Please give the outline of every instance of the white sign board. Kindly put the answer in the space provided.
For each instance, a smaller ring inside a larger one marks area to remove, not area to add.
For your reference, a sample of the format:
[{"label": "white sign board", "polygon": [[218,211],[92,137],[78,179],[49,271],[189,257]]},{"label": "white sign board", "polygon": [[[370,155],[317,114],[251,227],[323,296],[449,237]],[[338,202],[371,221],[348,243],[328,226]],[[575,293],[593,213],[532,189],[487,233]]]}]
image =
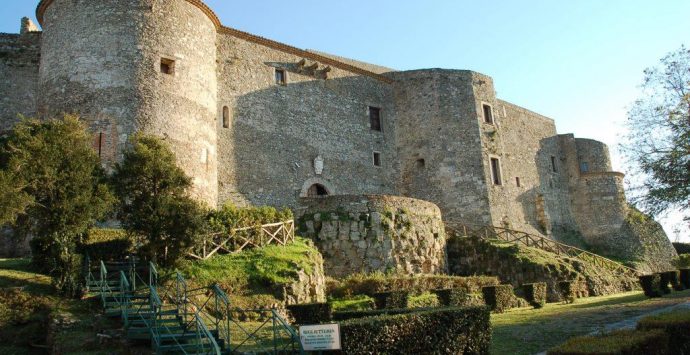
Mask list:
[{"label": "white sign board", "polygon": [[300,326],[299,330],[301,342],[304,350],[307,351],[334,350],[341,350],[340,331],[338,324],[323,324],[321,325],[314,325]]}]

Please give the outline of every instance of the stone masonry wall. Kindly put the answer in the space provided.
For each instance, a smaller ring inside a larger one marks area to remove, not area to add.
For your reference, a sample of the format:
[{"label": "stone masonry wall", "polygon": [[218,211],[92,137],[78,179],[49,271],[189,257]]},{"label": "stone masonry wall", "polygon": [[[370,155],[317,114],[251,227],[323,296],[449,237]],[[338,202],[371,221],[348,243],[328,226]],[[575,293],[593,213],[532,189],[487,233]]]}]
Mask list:
[{"label": "stone masonry wall", "polygon": [[401,197],[369,195],[365,196],[334,196],[322,198],[303,199],[303,207],[297,211],[299,233],[314,240],[324,257],[326,274],[335,277],[342,277],[359,272],[390,271],[408,274],[423,274],[442,273],[446,271],[445,250],[445,233],[440,211],[436,205],[425,201]]},{"label": "stone masonry wall", "polygon": [[36,107],[37,89],[40,55],[40,46],[41,34],[37,32],[29,32],[21,35],[0,33],[0,132],[11,129],[18,120],[18,113],[31,118],[36,115]]}]

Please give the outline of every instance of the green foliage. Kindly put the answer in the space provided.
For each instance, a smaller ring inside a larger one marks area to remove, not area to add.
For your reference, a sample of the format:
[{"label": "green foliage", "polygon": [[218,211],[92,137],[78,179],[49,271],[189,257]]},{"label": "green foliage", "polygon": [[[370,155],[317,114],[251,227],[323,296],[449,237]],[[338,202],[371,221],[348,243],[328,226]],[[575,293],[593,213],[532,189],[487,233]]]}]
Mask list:
[{"label": "green foliage", "polygon": [[46,336],[50,311],[50,301],[45,297],[32,295],[25,291],[18,289],[0,289],[0,343],[7,345],[26,346],[32,343],[44,343]]},{"label": "green foliage", "polygon": [[461,289],[436,289],[431,292],[435,293],[439,302],[443,306],[450,306],[454,307],[463,306],[469,306],[471,302],[470,296],[465,290]]},{"label": "green foliage", "polygon": [[449,308],[395,315],[388,315],[355,319],[345,321],[340,324],[343,351],[349,354],[488,354],[491,337],[491,331],[488,310],[484,307],[472,308]]},{"label": "green foliage", "polygon": [[390,292],[385,292],[377,293],[373,294],[373,296],[377,309],[396,309],[409,308],[409,299],[410,293],[406,291],[392,291]]},{"label": "green foliage", "polygon": [[494,312],[498,313],[502,313],[509,309],[514,305],[515,301],[515,297],[513,289],[511,285],[498,285],[496,286],[489,286],[482,288],[483,297],[486,303],[490,308]]},{"label": "green foliage", "polygon": [[527,284],[522,285],[525,298],[534,308],[542,308],[546,304],[547,288],[546,283],[541,282],[537,283],[533,283]]},{"label": "green foliage", "polygon": [[679,271],[679,276],[680,282],[683,286],[686,289],[690,289],[690,269],[688,268],[681,268]]},{"label": "green foliage", "polygon": [[690,267],[690,254],[680,254],[675,264],[679,269],[686,268]]},{"label": "green foliage", "polygon": [[644,331],[661,330],[667,334],[669,339],[668,346],[671,354],[686,354],[690,353],[690,311],[676,311],[643,318],[638,322],[637,329]]},{"label": "green foliage", "polygon": [[334,311],[362,311],[371,310],[375,308],[375,304],[374,299],[368,296],[364,295],[360,295],[351,298],[345,299],[330,299],[329,302],[332,306]]},{"label": "green foliage", "polygon": [[121,261],[127,256],[135,252],[134,247],[134,239],[130,237],[126,231],[121,229],[109,229],[93,228],[89,230],[86,241],[78,248],[81,254],[88,255],[93,264],[101,260],[106,261]]},{"label": "green foliage", "polygon": [[640,203],[644,209],[654,214],[671,209],[690,210],[690,134],[690,89],[690,51],[684,46],[662,58],[659,66],[645,70],[645,76],[643,84],[643,96],[635,102],[628,115],[628,134],[623,149],[630,163],[637,169],[633,172],[645,179],[641,186],[642,196],[633,196],[633,200]]},{"label": "green foliage", "polygon": [[430,292],[426,292],[419,295],[409,296],[408,301],[408,308],[431,308],[438,307],[440,304],[438,297],[434,293]]},{"label": "green foliage", "polygon": [[647,331],[621,330],[603,335],[577,337],[569,340],[565,343],[548,351],[547,355],[607,355],[611,354],[630,355],[640,354],[651,355],[663,355],[668,354],[667,335],[662,331],[657,330]]},{"label": "green foliage", "polygon": [[259,227],[262,225],[288,221],[294,218],[292,211],[286,208],[281,210],[268,206],[239,208],[228,202],[220,210],[212,211],[209,215],[209,223],[212,229],[216,232],[230,233],[233,229],[248,227]]},{"label": "green foliage", "polygon": [[332,305],[328,303],[313,303],[309,304],[289,305],[286,307],[295,320],[295,323],[301,325],[310,325],[323,323],[331,321],[333,312]]},{"label": "green foliage", "polygon": [[578,296],[578,281],[558,281],[558,289],[560,293],[562,300],[566,303],[574,303]]},{"label": "green foliage", "polygon": [[679,255],[686,254],[690,254],[690,244],[688,243],[684,243],[674,242],[673,245]]},{"label": "green foliage", "polygon": [[14,174],[8,171],[0,170],[0,201],[3,201],[0,205],[0,226],[12,223],[16,220],[19,215],[24,213],[33,200],[31,196],[24,191],[22,184],[15,176]]},{"label": "green foliage", "polygon": [[669,286],[672,282],[673,276],[677,277],[674,272],[661,272],[663,273],[659,273],[660,279],[660,284],[659,288],[662,294],[667,294],[671,293],[671,287]]},{"label": "green foliage", "polygon": [[415,294],[419,294],[436,289],[446,289],[455,288],[463,290],[467,293],[476,293],[480,291],[482,287],[492,285],[497,285],[499,282],[497,278],[488,276],[464,277],[440,275],[424,275],[408,276],[388,275],[380,272],[376,272],[371,274],[356,274],[349,276],[340,282],[335,282],[329,283],[329,295],[341,298],[356,295],[372,295],[379,292],[400,291],[405,290]]},{"label": "green foliage", "polygon": [[15,223],[15,231],[21,235],[34,236],[31,244],[34,264],[49,272],[57,289],[74,296],[80,291],[79,279],[80,261],[75,252],[77,246],[83,239],[88,229],[99,219],[104,217],[115,200],[106,185],[103,171],[98,157],[91,147],[91,139],[85,127],[77,117],[66,115],[63,119],[46,121],[24,120],[15,127],[3,146],[0,160],[8,171],[22,184],[24,193],[32,198],[33,202]]},{"label": "green foliage", "polygon": [[661,278],[660,274],[654,274],[650,275],[645,275],[639,276],[640,285],[642,286],[644,293],[647,297],[661,297],[662,293],[661,288]]},{"label": "green foliage", "polygon": [[333,313],[333,321],[339,321],[337,322],[348,320],[361,318],[382,316],[383,315],[395,315],[406,314],[431,310],[432,309],[407,308],[402,309],[390,309],[368,310],[339,311]]},{"label": "green foliage", "polygon": [[165,267],[176,265],[192,246],[195,239],[204,230],[206,213],[203,207],[188,195],[188,190],[192,185],[191,180],[176,164],[175,156],[166,142],[156,137],[138,134],[132,140],[132,147],[124,153],[124,160],[115,166],[112,178],[112,184],[120,202],[118,216],[126,230],[133,235],[138,235],[144,238],[140,253],[145,257]]}]

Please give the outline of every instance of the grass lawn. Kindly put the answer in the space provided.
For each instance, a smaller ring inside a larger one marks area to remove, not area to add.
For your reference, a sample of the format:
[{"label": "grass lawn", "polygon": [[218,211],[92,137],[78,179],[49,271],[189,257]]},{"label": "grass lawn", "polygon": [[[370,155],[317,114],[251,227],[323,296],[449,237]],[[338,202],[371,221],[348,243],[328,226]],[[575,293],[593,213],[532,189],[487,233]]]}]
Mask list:
[{"label": "grass lawn", "polygon": [[638,291],[608,296],[579,299],[573,304],[549,303],[544,308],[536,310],[529,308],[514,309],[502,314],[492,314],[491,319],[493,331],[491,350],[491,354],[535,354],[560,344],[572,337],[589,334],[603,329],[605,325],[633,318],[654,310],[670,306],[690,300],[690,290],[679,292],[674,292],[661,298],[649,299]]}]

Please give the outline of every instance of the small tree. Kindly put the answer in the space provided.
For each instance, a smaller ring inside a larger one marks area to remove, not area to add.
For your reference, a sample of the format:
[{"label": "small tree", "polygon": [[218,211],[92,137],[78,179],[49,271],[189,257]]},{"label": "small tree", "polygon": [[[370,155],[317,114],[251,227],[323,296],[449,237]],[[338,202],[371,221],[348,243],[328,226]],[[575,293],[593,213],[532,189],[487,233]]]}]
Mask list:
[{"label": "small tree", "polygon": [[690,210],[690,50],[683,47],[661,59],[660,66],[644,70],[645,78],[642,86],[643,96],[635,102],[628,116],[628,125],[627,143],[623,145],[624,152],[637,173],[645,179],[638,190],[641,192],[634,200],[651,213],[655,214],[674,209]]},{"label": "small tree", "polygon": [[115,191],[120,200],[120,207],[118,215],[124,226],[131,234],[145,237],[140,251],[145,257],[164,266],[173,266],[183,257],[205,225],[205,211],[196,201],[189,197],[188,190],[191,186],[191,179],[176,165],[175,156],[165,142],[154,136],[139,134],[132,139],[132,148],[125,152],[123,162],[116,165],[112,180]]},{"label": "small tree", "polygon": [[27,208],[15,224],[15,229],[18,233],[32,236],[33,264],[50,274],[57,289],[69,295],[75,295],[80,289],[79,281],[80,259],[76,252],[77,244],[82,241],[88,229],[99,219],[105,216],[113,201],[113,197],[106,185],[105,177],[98,158],[91,146],[91,139],[84,125],[74,116],[66,116],[62,119],[46,121],[24,120],[16,126],[2,147],[2,159],[6,174],[12,174],[12,180],[21,182],[21,193],[24,197],[16,197],[17,187],[10,187],[10,195],[19,200],[30,195],[34,203],[22,202]]},{"label": "small tree", "polygon": [[23,185],[15,176],[13,173],[5,170],[0,170],[0,227],[9,224],[14,223],[18,216],[26,211],[27,207],[31,204],[32,200],[31,196],[24,192]]}]

